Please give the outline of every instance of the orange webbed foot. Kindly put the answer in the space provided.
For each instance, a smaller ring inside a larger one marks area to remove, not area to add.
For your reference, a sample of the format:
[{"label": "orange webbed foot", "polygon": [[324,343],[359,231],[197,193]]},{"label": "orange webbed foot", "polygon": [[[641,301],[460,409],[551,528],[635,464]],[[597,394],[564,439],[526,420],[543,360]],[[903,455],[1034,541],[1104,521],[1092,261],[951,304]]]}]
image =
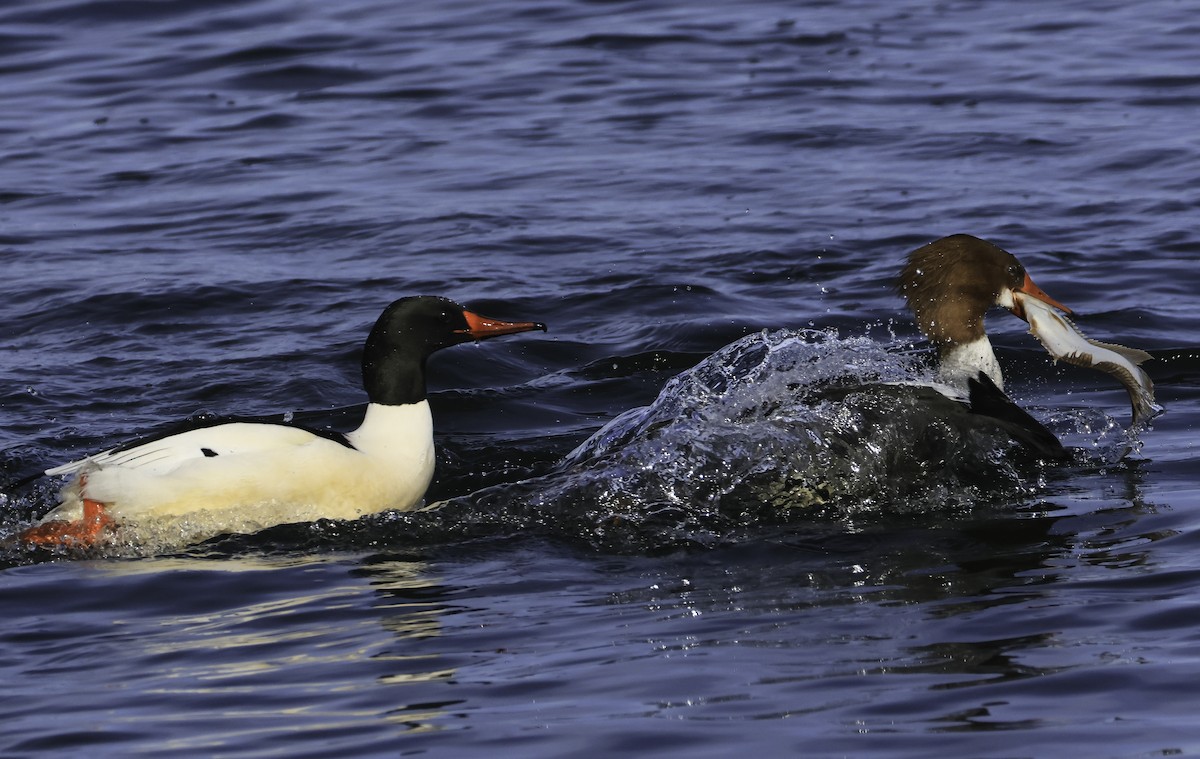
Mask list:
[{"label": "orange webbed foot", "polygon": [[105,534],[115,529],[116,521],[99,502],[83,498],[83,517],[79,520],[53,520],[27,529],[19,535],[19,539],[30,544],[45,546],[61,545],[75,547],[93,546]]}]

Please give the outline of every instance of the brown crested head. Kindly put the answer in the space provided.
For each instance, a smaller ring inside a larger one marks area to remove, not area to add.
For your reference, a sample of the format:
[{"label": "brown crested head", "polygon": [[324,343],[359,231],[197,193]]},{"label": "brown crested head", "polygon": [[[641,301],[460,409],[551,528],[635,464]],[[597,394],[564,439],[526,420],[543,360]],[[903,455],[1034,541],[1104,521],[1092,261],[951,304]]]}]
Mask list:
[{"label": "brown crested head", "polygon": [[899,277],[897,292],[905,298],[922,332],[942,350],[954,345],[969,343],[984,336],[984,314],[993,305],[1012,306],[1011,293],[1021,289],[1027,279],[1025,269],[1013,255],[991,243],[967,234],[956,234],[936,240],[912,251]]}]

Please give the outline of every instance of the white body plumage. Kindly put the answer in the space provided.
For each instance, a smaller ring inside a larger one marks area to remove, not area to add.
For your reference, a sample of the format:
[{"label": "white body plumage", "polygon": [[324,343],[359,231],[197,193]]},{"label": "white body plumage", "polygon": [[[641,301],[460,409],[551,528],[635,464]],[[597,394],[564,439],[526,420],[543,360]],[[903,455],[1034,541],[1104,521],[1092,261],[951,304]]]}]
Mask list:
[{"label": "white body plumage", "polygon": [[363,423],[346,437],[350,445],[289,425],[236,422],[199,428],[119,450],[105,452],[46,471],[48,475],[86,474],[82,492],[78,475],[63,491],[63,502],[41,521],[80,519],[83,496],[105,504],[111,516],[126,525],[191,514],[204,514],[215,523],[223,522],[221,514],[235,513],[238,520],[251,518],[258,527],[320,518],[349,519],[389,509],[405,510],[418,505],[433,475],[435,459],[430,408],[426,400],[395,406],[368,404]]}]

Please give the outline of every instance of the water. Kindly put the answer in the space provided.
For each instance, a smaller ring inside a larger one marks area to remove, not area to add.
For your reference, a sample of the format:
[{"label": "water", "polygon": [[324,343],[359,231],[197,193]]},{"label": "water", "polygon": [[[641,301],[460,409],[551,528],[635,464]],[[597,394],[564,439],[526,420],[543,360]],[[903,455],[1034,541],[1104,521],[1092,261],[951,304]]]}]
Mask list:
[{"label": "water", "polygon": [[[361,402],[356,353],[379,310],[401,294],[443,294],[500,317],[546,320],[552,331],[443,351],[431,364],[440,461],[428,511],[281,527],[192,546],[119,547],[86,557],[4,548],[0,632],[0,753],[118,755],[635,755],[1150,756],[1200,754],[1192,697],[1200,665],[1194,428],[1198,420],[1196,172],[1200,26],[1189,3],[864,3],[452,2],[410,7],[381,2],[169,4],[110,0],[11,2],[0,9],[0,325],[0,484],[196,413],[289,414],[345,428]],[[1127,396],[1107,375],[1052,364],[1020,322],[998,312],[988,322],[1013,395],[1073,446],[1066,465],[1034,466],[988,444],[917,478],[871,468],[878,458],[800,444],[848,430],[805,392],[847,370],[886,379],[921,374],[923,347],[890,284],[910,248],[954,231],[990,238],[1016,253],[1046,291],[1074,308],[1088,336],[1146,348],[1164,415],[1131,441]],[[4,534],[50,508],[57,482],[4,488]],[[824,499],[813,467],[857,488],[851,498]]]}]

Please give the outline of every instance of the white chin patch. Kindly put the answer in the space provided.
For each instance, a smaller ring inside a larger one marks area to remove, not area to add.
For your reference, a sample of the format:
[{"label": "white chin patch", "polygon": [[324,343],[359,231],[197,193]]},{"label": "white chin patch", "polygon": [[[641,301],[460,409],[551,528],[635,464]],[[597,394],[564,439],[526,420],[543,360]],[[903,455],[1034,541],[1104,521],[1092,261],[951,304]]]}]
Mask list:
[{"label": "white chin patch", "polygon": [[1014,306],[1014,291],[1006,287],[1002,288],[996,300],[996,305],[1011,310]]}]

